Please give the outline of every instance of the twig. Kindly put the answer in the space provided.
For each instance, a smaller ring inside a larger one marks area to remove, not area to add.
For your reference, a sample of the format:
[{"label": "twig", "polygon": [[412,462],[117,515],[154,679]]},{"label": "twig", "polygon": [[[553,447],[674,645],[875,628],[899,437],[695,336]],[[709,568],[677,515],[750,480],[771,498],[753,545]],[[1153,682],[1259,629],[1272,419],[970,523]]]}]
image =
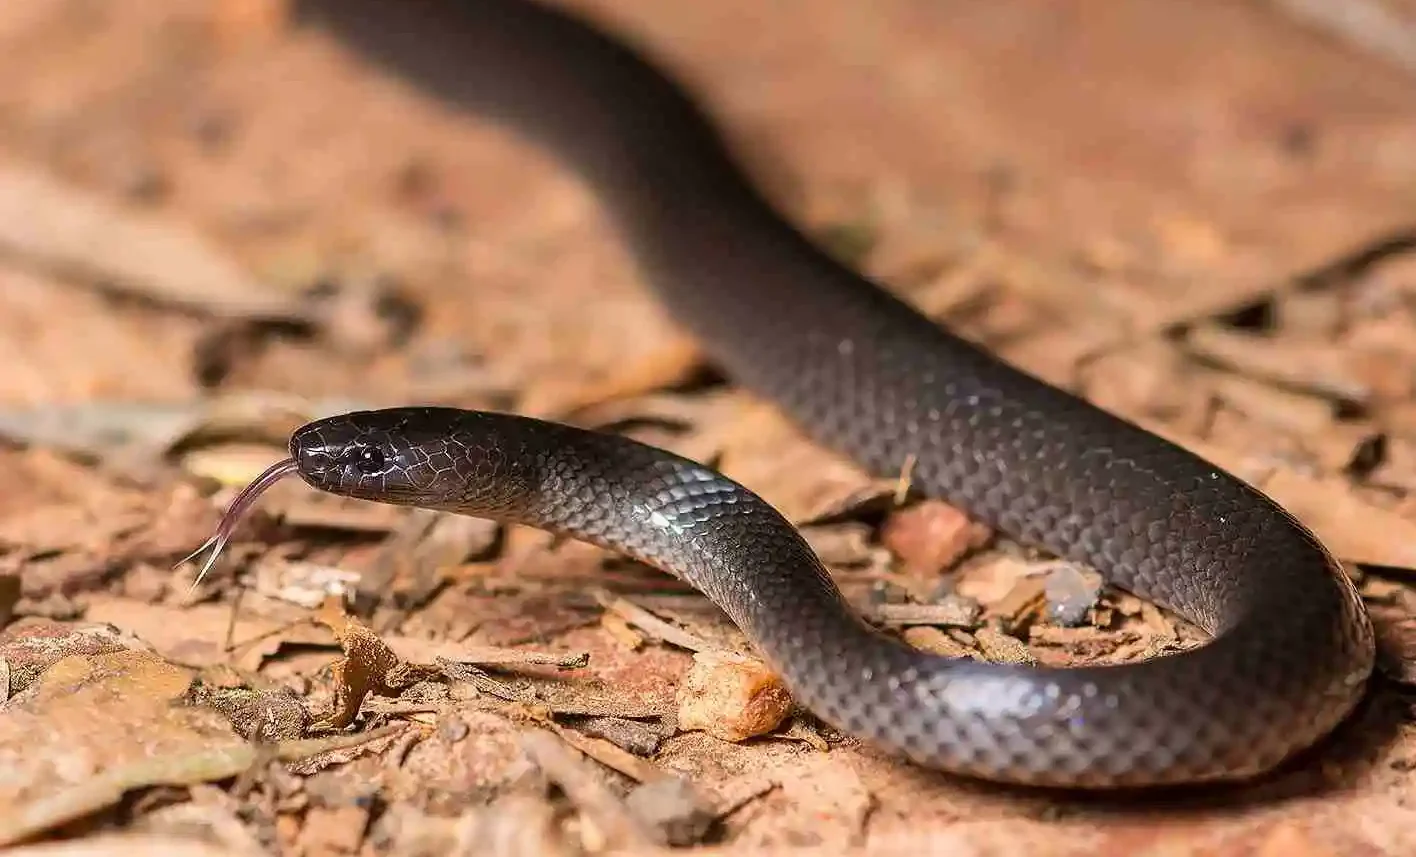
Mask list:
[{"label": "twig", "polygon": [[644,847],[665,844],[663,838],[633,815],[622,802],[601,780],[595,771],[585,764],[581,755],[545,732],[537,730],[528,732],[521,739],[522,748],[552,781],[557,784],[569,799],[597,828],[612,847]]},{"label": "twig", "polygon": [[439,664],[459,664],[486,667],[538,665],[550,665],[562,670],[578,669],[586,667],[591,659],[588,651],[564,654],[541,652],[499,647],[466,648],[458,658],[438,658]]},{"label": "twig", "polygon": [[912,485],[913,470],[916,465],[917,459],[914,453],[910,453],[903,464],[897,480],[894,492],[894,501],[897,506],[904,504],[908,498]]},{"label": "twig", "polygon": [[284,633],[292,629],[305,625],[314,625],[317,621],[311,617],[303,617],[282,624],[276,627],[238,642],[230,638],[234,635],[234,620],[228,628],[228,637],[224,651],[228,654],[236,650]]},{"label": "twig", "polygon": [[563,727],[534,706],[522,707],[521,714],[548,729],[568,744],[603,765],[641,783],[658,781],[672,775],[654,764],[631,753],[608,740],[591,736]]},{"label": "twig", "polygon": [[978,605],[958,599],[948,599],[939,604],[881,604],[869,608],[869,616],[879,623],[894,626],[923,625],[968,628],[977,627],[980,610]]},{"label": "twig", "polygon": [[246,588],[238,583],[228,613],[228,617],[223,640],[223,652],[230,655],[236,648],[234,643],[235,633],[238,620],[240,607],[244,599]]},{"label": "twig", "polygon": [[509,684],[495,679],[476,666],[439,658],[435,661],[449,680],[468,682],[481,691],[504,701],[545,708],[553,714],[568,716],[593,716],[640,720],[658,718],[670,713],[665,709],[649,707],[635,708],[618,703],[594,701],[570,704],[549,702],[529,693],[520,691]]},{"label": "twig", "polygon": [[1416,27],[1382,4],[1371,0],[1273,0],[1276,6],[1304,24],[1321,29],[1409,72],[1416,72]]},{"label": "twig", "polygon": [[622,598],[614,596],[606,591],[597,589],[593,592],[596,600],[606,609],[628,622],[662,641],[693,652],[714,651],[719,649],[701,638],[658,617],[646,610]]}]

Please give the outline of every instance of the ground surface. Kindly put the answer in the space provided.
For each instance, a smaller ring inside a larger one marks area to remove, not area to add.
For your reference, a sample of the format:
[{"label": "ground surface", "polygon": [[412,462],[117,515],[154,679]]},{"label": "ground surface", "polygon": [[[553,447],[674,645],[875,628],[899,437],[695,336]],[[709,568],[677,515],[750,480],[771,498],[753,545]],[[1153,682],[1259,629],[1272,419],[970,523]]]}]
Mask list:
[{"label": "ground surface", "polygon": [[[691,348],[647,297],[593,196],[553,159],[387,75],[325,31],[294,26],[280,0],[46,0],[0,6],[0,433],[0,690],[0,842],[69,839],[68,853],[447,854],[648,853],[665,846],[738,854],[1406,854],[1416,845],[1409,680],[1416,676],[1416,594],[1399,568],[1360,577],[1383,637],[1382,671],[1367,705],[1323,748],[1277,776],[1243,789],[1118,801],[1003,791],[925,774],[870,752],[799,715],[764,736],[736,742],[703,731],[752,730],[750,705],[780,702],[731,627],[701,598],[656,574],[534,533],[327,501],[291,484],[272,492],[205,583],[171,565],[204,540],[236,488],[277,457],[287,431],[310,416],[359,405],[438,401],[518,410],[598,425],[634,423],[637,435],[718,463],[804,525],[852,598],[920,646],[975,657],[1075,664],[1157,655],[1192,638],[1170,618],[1073,570],[1036,561],[937,504],[890,508],[890,492],[797,437],[770,407],[704,375]],[[575,5],[648,44],[698,89],[785,210],[938,318],[1023,366],[1176,438],[1273,493],[1351,562],[1416,568],[1416,8],[1407,3],[835,2],[589,0]],[[249,322],[310,312],[315,328]],[[353,617],[321,601],[345,593]]]}]

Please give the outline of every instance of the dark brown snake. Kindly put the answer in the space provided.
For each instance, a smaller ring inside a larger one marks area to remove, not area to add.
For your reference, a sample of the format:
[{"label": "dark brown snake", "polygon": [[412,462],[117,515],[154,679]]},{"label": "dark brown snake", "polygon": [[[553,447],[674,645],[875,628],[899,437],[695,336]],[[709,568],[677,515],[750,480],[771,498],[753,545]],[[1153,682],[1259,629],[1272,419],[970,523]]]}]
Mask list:
[{"label": "dark brown snake", "polygon": [[1100,569],[1110,582],[1189,618],[1214,638],[1184,653],[1116,666],[1052,669],[950,659],[918,651],[858,619],[795,527],[754,494],[705,466],[623,438],[504,414],[408,407],[338,416],[299,428],[290,441],[291,459],[272,468],[234,503],[214,541],[219,549],[237,516],[266,485],[290,472],[333,494],[525,523],[579,538],[645,561],[695,585],[739,625],[801,704],[845,733],[925,766],[997,781],[1069,787],[1129,787],[1244,778],[1263,773],[1326,735],[1363,694],[1374,660],[1373,628],[1353,585],[1314,536],[1268,497],[1189,452],[1000,361],[956,336],[823,252],[784,219],[750,183],[708,120],[680,88],[621,42],[546,6],[526,0],[309,0],[302,11],[427,88],[518,127],[567,158],[600,194],[654,293],[732,379],[780,406],[808,435],[882,477],[908,470],[915,490],[952,503],[1019,539]]}]

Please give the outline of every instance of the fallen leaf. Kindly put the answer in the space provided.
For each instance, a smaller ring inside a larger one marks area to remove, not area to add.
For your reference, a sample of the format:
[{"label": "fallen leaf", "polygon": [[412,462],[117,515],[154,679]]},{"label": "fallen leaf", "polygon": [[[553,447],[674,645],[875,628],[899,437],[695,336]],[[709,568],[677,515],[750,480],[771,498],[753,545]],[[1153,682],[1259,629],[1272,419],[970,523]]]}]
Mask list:
[{"label": "fallen leaf", "polygon": [[8,166],[0,168],[0,249],[55,271],[94,280],[129,293],[226,318],[297,321],[304,316],[296,296],[268,288],[248,275],[214,245],[182,223],[132,211],[30,170]]},{"label": "fallen leaf", "polygon": [[330,666],[336,691],[331,712],[310,726],[311,730],[342,729],[353,723],[366,696],[370,694],[393,697],[422,677],[432,677],[440,674],[436,668],[406,663],[372,630],[344,611],[342,598],[330,597],[314,618],[332,632],[346,655]]},{"label": "fallen leaf", "polygon": [[135,638],[124,634],[112,625],[92,622],[61,622],[45,619],[23,619],[0,632],[0,657],[6,661],[10,672],[9,687],[12,696],[26,689],[54,664],[69,657],[108,654],[145,647]]},{"label": "fallen leaf", "polygon": [[[37,801],[56,801],[70,789],[94,787],[95,778],[151,759],[205,751],[213,744],[237,739],[226,721],[214,712],[182,705],[193,674],[169,663],[151,652],[124,650],[93,654],[71,654],[51,664],[26,691],[12,698],[0,723],[0,768],[8,772],[0,787],[0,817],[9,821],[0,828],[0,843],[13,843],[27,834],[35,823]],[[79,798],[73,813],[83,814],[98,809]],[[117,800],[124,788],[116,784],[103,791]]]},{"label": "fallen leaf", "polygon": [[36,844],[11,849],[6,853],[11,857],[145,857],[152,854],[160,854],[166,857],[264,857],[264,852],[223,847],[196,838],[154,835],[111,834],[70,841]]}]

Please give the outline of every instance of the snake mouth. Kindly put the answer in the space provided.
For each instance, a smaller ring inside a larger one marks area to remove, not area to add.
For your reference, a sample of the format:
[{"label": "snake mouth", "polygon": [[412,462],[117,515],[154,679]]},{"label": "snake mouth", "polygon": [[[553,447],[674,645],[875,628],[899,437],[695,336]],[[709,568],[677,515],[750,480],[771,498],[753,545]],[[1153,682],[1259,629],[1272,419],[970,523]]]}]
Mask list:
[{"label": "snake mouth", "polygon": [[206,551],[211,551],[193,583],[193,588],[199,585],[219,557],[235,529],[258,498],[276,483],[298,472],[298,463],[292,458],[287,458],[270,466],[239,492],[224,512],[213,535],[195,550],[174,564],[174,569],[194,559]]}]

